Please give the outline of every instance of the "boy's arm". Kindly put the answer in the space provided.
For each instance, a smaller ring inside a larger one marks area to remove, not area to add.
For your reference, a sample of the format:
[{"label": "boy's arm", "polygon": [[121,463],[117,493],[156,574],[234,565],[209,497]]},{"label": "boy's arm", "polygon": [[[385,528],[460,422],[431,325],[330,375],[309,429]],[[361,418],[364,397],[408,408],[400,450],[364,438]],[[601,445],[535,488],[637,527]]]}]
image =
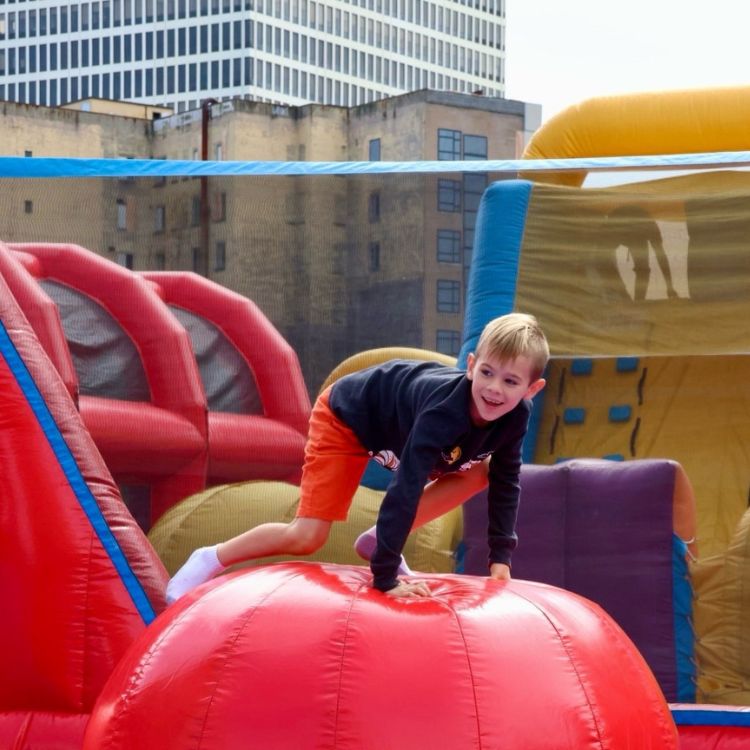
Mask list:
[{"label": "boy's arm", "polygon": [[404,446],[398,468],[389,486],[380,508],[376,527],[377,535],[377,545],[370,564],[373,575],[373,587],[381,591],[388,591],[398,585],[397,571],[402,551],[415,519],[417,508],[429,476],[439,457],[442,445],[450,443],[450,437],[445,441],[440,425],[424,418],[417,420]]},{"label": "boy's arm", "polygon": [[490,578],[498,580],[511,580],[510,566],[502,563],[495,563],[490,565]]},{"label": "boy's arm", "polygon": [[490,460],[489,470],[488,507],[488,536],[490,575],[494,578],[509,579],[512,553],[518,544],[515,529],[520,497],[520,471],[522,460],[522,445],[526,430],[524,425],[523,430],[519,432],[503,446],[494,452]]}]

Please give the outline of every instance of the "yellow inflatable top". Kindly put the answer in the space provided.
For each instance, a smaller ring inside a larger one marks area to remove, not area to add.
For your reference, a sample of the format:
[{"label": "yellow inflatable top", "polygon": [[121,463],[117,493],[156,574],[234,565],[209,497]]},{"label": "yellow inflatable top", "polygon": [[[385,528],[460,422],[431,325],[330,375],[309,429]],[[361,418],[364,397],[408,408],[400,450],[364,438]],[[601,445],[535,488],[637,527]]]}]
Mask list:
[{"label": "yellow inflatable top", "polygon": [[[569,107],[548,120],[531,138],[523,155],[523,159],[544,159],[703,153],[748,150],[748,124],[750,120],[750,86],[717,88],[678,90],[592,98]],[[586,172],[529,175],[530,179],[558,184],[581,185]]]}]

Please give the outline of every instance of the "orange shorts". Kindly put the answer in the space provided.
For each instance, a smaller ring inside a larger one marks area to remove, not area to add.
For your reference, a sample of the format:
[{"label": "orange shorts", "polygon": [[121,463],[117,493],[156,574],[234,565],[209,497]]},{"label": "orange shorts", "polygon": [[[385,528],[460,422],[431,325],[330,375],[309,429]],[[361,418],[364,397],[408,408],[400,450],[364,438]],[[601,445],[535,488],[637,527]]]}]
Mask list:
[{"label": "orange shorts", "polygon": [[346,521],[352,500],[369,460],[370,456],[351,429],[333,414],[329,406],[330,386],[317,399],[311,414],[308,438],[305,449],[305,459],[300,490],[300,501],[296,516],[331,521]]}]

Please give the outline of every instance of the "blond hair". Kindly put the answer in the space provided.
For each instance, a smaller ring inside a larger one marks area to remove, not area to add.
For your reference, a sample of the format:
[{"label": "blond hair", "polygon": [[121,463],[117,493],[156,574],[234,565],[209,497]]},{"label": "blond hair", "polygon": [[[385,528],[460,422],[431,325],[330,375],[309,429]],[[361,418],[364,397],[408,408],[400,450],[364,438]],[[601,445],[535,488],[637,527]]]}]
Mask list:
[{"label": "blond hair", "polygon": [[520,313],[512,313],[494,319],[487,324],[481,333],[476,349],[476,356],[491,357],[503,362],[515,359],[521,356],[529,357],[532,367],[532,382],[540,378],[549,360],[549,348],[546,338],[534,316]]}]

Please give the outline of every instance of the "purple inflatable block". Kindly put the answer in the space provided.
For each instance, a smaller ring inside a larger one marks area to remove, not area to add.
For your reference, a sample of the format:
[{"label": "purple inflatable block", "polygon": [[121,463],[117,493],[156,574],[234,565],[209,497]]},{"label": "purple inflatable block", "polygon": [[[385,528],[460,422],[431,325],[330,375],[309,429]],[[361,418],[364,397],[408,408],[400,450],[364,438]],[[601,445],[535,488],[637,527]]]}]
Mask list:
[{"label": "purple inflatable block", "polygon": [[[517,527],[519,544],[513,558],[513,578],[544,582],[579,594],[601,605],[628,634],[649,664],[668,699],[674,701],[677,689],[672,559],[673,541],[673,497],[676,463],[666,460],[641,460],[618,462],[594,459],[575,459],[551,466],[524,464],[521,475],[521,503]],[[487,575],[487,496],[483,491],[464,505],[465,574]]]}]

